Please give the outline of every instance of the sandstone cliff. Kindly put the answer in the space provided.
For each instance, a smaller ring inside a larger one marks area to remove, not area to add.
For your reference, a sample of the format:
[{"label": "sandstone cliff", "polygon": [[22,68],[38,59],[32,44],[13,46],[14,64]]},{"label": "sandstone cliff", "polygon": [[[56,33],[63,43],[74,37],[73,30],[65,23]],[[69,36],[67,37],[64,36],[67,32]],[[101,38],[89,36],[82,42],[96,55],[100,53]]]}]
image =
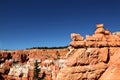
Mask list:
[{"label": "sandstone cliff", "polygon": [[[80,34],[76,34],[76,33],[71,34],[71,41],[69,46],[68,49],[37,49],[27,50],[7,51],[0,51],[0,80],[120,80],[120,76],[119,78],[120,72],[120,36],[119,32],[116,32],[112,34],[109,30],[105,30],[103,24],[100,24],[96,25],[96,30],[92,36],[86,35],[86,36],[85,40]],[[69,52],[68,50],[69,48]]]},{"label": "sandstone cliff", "polygon": [[103,24],[99,24],[97,25],[96,26],[96,30],[92,36],[90,36],[86,35],[86,39],[82,39],[84,38],[79,34],[74,34],[76,33],[71,34],[71,38],[72,40],[69,47],[70,51],[67,53],[66,58],[67,56],[66,63],[66,67],[60,70],[59,74],[57,75],[57,79],[55,80],[120,80],[120,76],[119,78],[120,72],[119,68],[120,66],[120,36],[116,35],[112,35],[110,32],[110,31],[104,29],[104,25]]}]

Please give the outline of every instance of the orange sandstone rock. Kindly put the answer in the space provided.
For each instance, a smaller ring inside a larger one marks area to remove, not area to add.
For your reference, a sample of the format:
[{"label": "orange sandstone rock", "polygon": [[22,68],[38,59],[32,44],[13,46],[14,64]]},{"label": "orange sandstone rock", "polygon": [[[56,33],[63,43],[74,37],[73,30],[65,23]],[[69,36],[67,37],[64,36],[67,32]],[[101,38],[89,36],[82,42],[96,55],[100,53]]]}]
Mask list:
[{"label": "orange sandstone rock", "polygon": [[[71,36],[72,40],[70,43],[70,50],[67,54],[66,67],[62,68],[59,72],[57,76],[57,80],[100,80],[119,80],[120,78],[118,77],[120,74],[118,68],[119,70],[120,62],[119,58],[120,48],[120,38],[118,36],[114,35],[111,34],[110,31],[104,29],[104,25],[102,24],[98,24],[97,26],[96,24],[96,29],[95,33],[91,36],[89,36],[87,35],[85,40],[74,40],[76,39],[72,37]],[[84,44],[82,44],[82,41],[84,41]]]},{"label": "orange sandstone rock", "polygon": [[83,38],[80,34],[72,33],[71,36],[72,41],[83,41]]},{"label": "orange sandstone rock", "polygon": [[85,46],[85,42],[83,41],[73,41],[69,44],[72,46],[77,48],[78,47],[84,47]]},{"label": "orange sandstone rock", "polygon": [[118,52],[117,52],[111,57],[108,69],[104,72],[100,79],[101,80],[120,80],[120,75],[119,77],[120,73],[120,56],[119,52],[120,54],[120,50],[119,48]]}]

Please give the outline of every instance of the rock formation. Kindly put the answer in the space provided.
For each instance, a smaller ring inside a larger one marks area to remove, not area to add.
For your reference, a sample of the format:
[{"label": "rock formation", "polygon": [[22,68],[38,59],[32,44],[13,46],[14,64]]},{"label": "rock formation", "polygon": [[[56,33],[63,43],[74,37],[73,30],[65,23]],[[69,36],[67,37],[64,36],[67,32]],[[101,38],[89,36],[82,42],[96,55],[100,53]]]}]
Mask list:
[{"label": "rock formation", "polygon": [[36,80],[40,79],[51,80],[55,80],[56,78],[57,73],[58,73],[60,68],[64,67],[65,63],[65,59],[64,61],[65,55],[68,51],[68,49],[32,49],[30,50],[25,50],[9,51],[0,51],[0,80]]},{"label": "rock formation", "polygon": [[66,58],[67,56],[66,63],[66,67],[62,68],[58,74],[56,80],[120,80],[119,74],[120,76],[120,69],[119,71],[120,65],[120,36],[116,35],[112,35],[110,32],[110,31],[104,29],[104,25],[102,24],[98,24],[97,26],[96,24],[96,29],[95,33],[91,36],[86,35],[86,39],[82,39],[84,38],[79,34],[74,34],[76,33],[71,34],[71,37],[72,41],[70,43],[70,48],[69,46],[70,51],[68,52]]},{"label": "rock formation", "polygon": [[[103,24],[100,24],[96,25],[96,30],[92,36],[86,35],[86,36],[85,40],[80,34],[76,34],[76,33],[71,34],[71,41],[69,46],[68,49],[33,49],[27,50],[7,51],[0,51],[0,80],[120,80],[120,54],[120,36],[119,32],[111,34],[112,33],[108,30],[105,30]],[[69,48],[69,52],[68,50]]]},{"label": "rock formation", "polygon": [[112,33],[112,34],[120,37],[120,32],[116,32]]}]

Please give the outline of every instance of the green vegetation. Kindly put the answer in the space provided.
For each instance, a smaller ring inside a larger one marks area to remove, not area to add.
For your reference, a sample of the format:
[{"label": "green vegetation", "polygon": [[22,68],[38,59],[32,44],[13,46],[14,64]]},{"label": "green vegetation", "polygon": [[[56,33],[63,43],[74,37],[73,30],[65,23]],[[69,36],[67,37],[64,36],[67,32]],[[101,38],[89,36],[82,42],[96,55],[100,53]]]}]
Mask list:
[{"label": "green vegetation", "polygon": [[40,71],[41,70],[37,67],[39,67],[39,63],[37,61],[37,59],[34,65],[35,66],[34,71],[34,79],[38,79],[38,75]]},{"label": "green vegetation", "polygon": [[26,48],[27,50],[32,49],[63,49],[69,47],[67,46],[62,46],[58,47],[38,47]]},{"label": "green vegetation", "polygon": [[34,66],[35,66],[34,69],[34,75],[33,80],[45,80],[44,77],[45,79],[45,74],[44,72],[41,78],[39,76],[40,69],[39,66],[39,61],[38,63],[36,59]]}]

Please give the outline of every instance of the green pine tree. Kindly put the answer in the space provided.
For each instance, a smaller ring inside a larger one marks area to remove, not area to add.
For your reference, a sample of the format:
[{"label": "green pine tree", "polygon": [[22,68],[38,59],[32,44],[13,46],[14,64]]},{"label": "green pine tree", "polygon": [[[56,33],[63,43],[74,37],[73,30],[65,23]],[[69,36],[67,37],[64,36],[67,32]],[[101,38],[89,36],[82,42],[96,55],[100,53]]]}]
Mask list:
[{"label": "green pine tree", "polygon": [[38,79],[38,77],[40,70],[38,67],[39,67],[39,64],[36,59],[34,66],[35,66],[34,69],[34,80]]}]

